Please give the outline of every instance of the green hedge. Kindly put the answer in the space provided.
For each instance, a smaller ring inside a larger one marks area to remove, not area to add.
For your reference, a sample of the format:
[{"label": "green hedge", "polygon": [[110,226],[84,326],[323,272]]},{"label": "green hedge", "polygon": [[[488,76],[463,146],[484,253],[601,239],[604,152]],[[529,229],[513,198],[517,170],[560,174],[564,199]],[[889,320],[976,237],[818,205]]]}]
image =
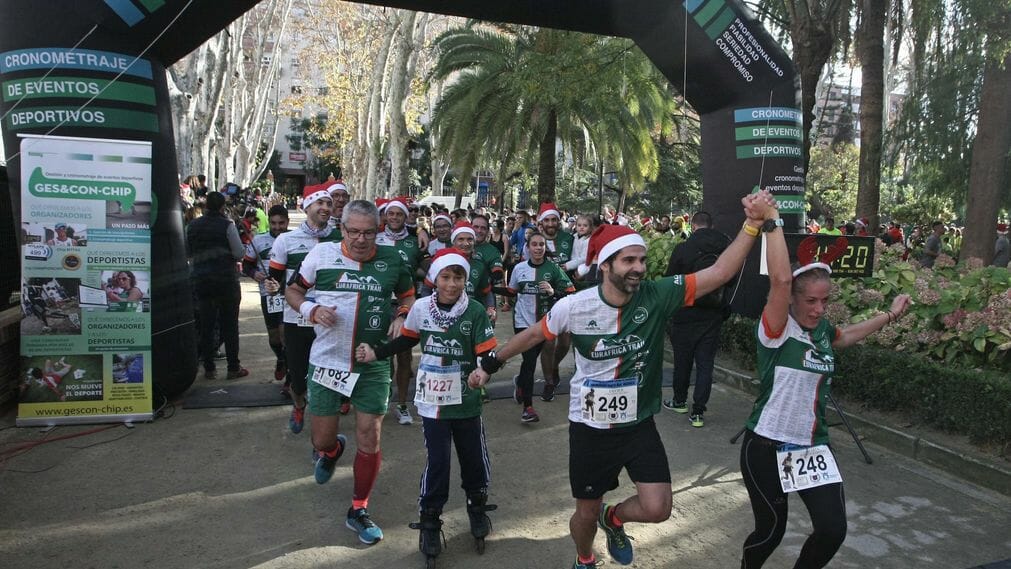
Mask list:
[{"label": "green hedge", "polygon": [[[857,345],[840,351],[833,387],[837,392],[881,410],[908,412],[926,424],[952,433],[968,435],[973,442],[981,444],[995,444],[1005,451],[1011,443],[1011,380],[1006,373],[980,371],[958,367],[947,367],[924,358],[869,345]],[[732,355],[753,371],[755,354],[755,320],[735,316],[725,323],[721,339],[721,350]]]}]

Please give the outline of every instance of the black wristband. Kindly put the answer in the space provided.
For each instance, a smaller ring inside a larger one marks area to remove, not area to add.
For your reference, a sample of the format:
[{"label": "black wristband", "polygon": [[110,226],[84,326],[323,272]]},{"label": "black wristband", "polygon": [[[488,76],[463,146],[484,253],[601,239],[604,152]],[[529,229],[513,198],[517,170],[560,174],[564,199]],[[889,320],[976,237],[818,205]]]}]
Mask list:
[{"label": "black wristband", "polygon": [[495,352],[491,351],[481,359],[481,369],[490,375],[495,373],[502,368],[503,364],[500,360],[498,360]]}]

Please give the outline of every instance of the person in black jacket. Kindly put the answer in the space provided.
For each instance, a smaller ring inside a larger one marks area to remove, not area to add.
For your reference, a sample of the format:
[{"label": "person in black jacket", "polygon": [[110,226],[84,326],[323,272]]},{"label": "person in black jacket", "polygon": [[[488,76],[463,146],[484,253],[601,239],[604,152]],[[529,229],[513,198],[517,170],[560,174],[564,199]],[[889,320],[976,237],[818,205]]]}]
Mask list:
[{"label": "person in black jacket", "polygon": [[225,196],[218,192],[207,193],[205,214],[191,222],[186,228],[186,241],[188,253],[191,259],[191,277],[200,316],[199,339],[199,351],[206,379],[217,379],[214,358],[217,346],[214,336],[214,330],[217,325],[225,350],[228,364],[227,379],[233,379],[247,376],[249,371],[241,367],[238,355],[239,351],[238,320],[241,295],[236,262],[243,257],[244,250],[235,223],[224,214]]},{"label": "person in black jacket", "polygon": [[[724,291],[722,287],[695,301],[695,305],[680,309],[671,320],[668,331],[674,354],[673,387],[672,399],[663,400],[663,407],[678,413],[688,413],[687,395],[693,363],[696,369],[696,381],[693,393],[693,402],[689,417],[693,427],[703,427],[707,401],[710,397],[715,356],[719,341],[719,336],[726,308],[723,298]],[[688,239],[673,249],[665,276],[694,273],[711,265],[730,243],[730,239],[724,234],[712,228],[712,219],[709,213],[699,210],[691,219],[692,233]]]}]

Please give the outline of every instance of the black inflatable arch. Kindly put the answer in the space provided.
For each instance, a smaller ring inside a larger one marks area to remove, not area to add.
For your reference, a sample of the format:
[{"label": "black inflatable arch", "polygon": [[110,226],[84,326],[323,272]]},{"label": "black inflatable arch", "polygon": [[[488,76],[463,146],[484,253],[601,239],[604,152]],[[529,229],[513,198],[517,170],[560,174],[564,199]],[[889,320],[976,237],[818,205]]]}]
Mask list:
[{"label": "black inflatable arch", "polygon": [[[96,99],[91,106],[150,114],[148,129],[132,123],[102,124],[80,121],[34,122],[10,109],[79,109],[86,99],[54,94],[23,101],[5,91],[0,101],[14,212],[20,212],[21,181],[17,134],[26,133],[149,141],[153,144],[153,193],[160,208],[152,226],[152,261],[153,370],[156,387],[169,396],[179,395],[191,385],[196,373],[193,314],[178,206],[176,156],[164,69],[200,45],[258,2],[254,0],[33,0],[0,0],[0,89],[11,81],[48,75],[109,79],[152,87],[156,102]],[[394,7],[632,38],[701,115],[704,204],[721,230],[734,235],[743,218],[738,199],[760,186],[777,194],[789,231],[797,231],[803,214],[804,175],[798,81],[789,57],[738,0],[507,0],[496,2],[468,0],[389,0],[370,3]],[[105,54],[120,55],[139,65],[150,66],[150,73],[140,74],[80,63],[86,56],[93,63]],[[764,295],[749,294],[735,301],[736,310],[756,315],[764,301]],[[751,292],[765,288],[755,270],[757,247],[740,288]],[[23,65],[25,54],[48,51],[74,57],[47,57],[43,65]]]}]

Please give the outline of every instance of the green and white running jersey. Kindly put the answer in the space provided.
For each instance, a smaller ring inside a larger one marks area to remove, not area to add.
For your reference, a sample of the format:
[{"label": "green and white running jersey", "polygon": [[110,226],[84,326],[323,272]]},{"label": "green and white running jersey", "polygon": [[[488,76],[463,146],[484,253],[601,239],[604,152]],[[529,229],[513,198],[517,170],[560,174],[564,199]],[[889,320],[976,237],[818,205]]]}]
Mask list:
[{"label": "green and white running jersey", "polygon": [[424,255],[418,244],[418,239],[416,235],[408,235],[402,239],[396,240],[391,239],[383,232],[379,232],[376,237],[376,244],[379,246],[390,247],[397,251],[403,262],[408,264],[413,279],[416,270],[419,266]]},{"label": "green and white running jersey", "polygon": [[[311,250],[320,242],[335,242],[340,241],[341,235],[339,230],[332,229],[328,235],[321,239],[309,235],[297,227],[296,229],[279,235],[275,240],[271,249],[269,267],[278,270],[285,270],[286,274],[282,289],[290,280],[302,261]],[[291,324],[297,324],[299,317],[298,312],[285,303],[283,322]],[[314,297],[314,291],[309,290],[306,297]]]},{"label": "green and white running jersey", "polygon": [[564,230],[559,230],[554,239],[550,239],[545,235],[547,247],[547,257],[558,265],[562,266],[570,260],[573,252],[574,242],[574,235]]},{"label": "green and white running jersey", "polygon": [[503,268],[501,255],[495,247],[487,242],[476,244],[472,255],[472,259],[482,262],[486,266],[488,275],[492,275],[496,272],[502,272]]},{"label": "green and white running jersey", "polygon": [[[691,274],[667,277],[652,281],[643,281],[639,289],[623,307],[612,306],[603,298],[601,285],[561,298],[541,322],[544,335],[550,340],[565,332],[571,332],[576,366],[571,382],[569,420],[600,429],[631,426],[641,422],[660,411],[663,356],[667,320],[681,307],[693,305],[695,295],[695,276]],[[635,421],[614,425],[584,420],[581,412],[583,404],[581,393],[584,380],[606,381],[633,379],[637,382],[637,416]]]},{"label": "green and white running jersey", "polygon": [[414,297],[413,282],[407,266],[391,247],[377,247],[374,256],[363,264],[350,258],[344,250],[343,243],[324,242],[318,245],[306,255],[299,270],[300,285],[315,288],[315,303],[331,307],[336,312],[337,322],[329,327],[318,324],[314,326],[316,337],[310,352],[309,361],[313,366],[365,374],[372,372],[389,371],[389,360],[383,360],[362,364],[354,361],[354,350],[361,342],[375,346],[387,343],[387,334],[391,319],[390,298],[395,294],[397,298]]},{"label": "green and white running jersey", "polygon": [[[276,238],[269,232],[255,234],[250,242],[244,245],[245,251],[244,260],[256,263],[257,270],[265,274],[269,273],[269,264],[272,247]],[[258,283],[260,296],[268,296],[263,282]]]},{"label": "green and white running jersey", "polygon": [[825,408],[834,369],[834,354],[832,343],[837,337],[837,329],[823,318],[813,330],[806,330],[790,315],[784,330],[777,336],[772,336],[763,314],[757,329],[758,342],[757,353],[758,370],[760,375],[760,391],[747,425],[750,430],[769,439],[801,445],[828,444],[828,429],[825,417]]},{"label": "green and white running jersey", "polygon": [[439,327],[430,318],[430,304],[435,301],[435,294],[418,300],[412,307],[402,329],[402,335],[420,340],[422,353],[418,366],[419,376],[422,372],[421,366],[427,364],[437,366],[450,366],[456,364],[460,365],[462,400],[460,404],[439,406],[431,404],[416,403],[419,416],[438,419],[458,419],[475,417],[481,415],[482,401],[479,389],[471,389],[467,384],[468,375],[476,368],[476,355],[494,349],[496,342],[493,328],[483,306],[477,301],[470,299],[467,308],[457,321],[448,329]]},{"label": "green and white running jersey", "polygon": [[554,297],[541,293],[539,287],[539,283],[547,281],[555,291],[566,291],[573,292],[575,289],[567,275],[554,263],[545,259],[540,265],[534,266],[527,260],[515,266],[512,270],[508,289],[517,295],[516,305],[514,309],[514,328],[526,328],[531,326],[547,314],[555,302]]}]

